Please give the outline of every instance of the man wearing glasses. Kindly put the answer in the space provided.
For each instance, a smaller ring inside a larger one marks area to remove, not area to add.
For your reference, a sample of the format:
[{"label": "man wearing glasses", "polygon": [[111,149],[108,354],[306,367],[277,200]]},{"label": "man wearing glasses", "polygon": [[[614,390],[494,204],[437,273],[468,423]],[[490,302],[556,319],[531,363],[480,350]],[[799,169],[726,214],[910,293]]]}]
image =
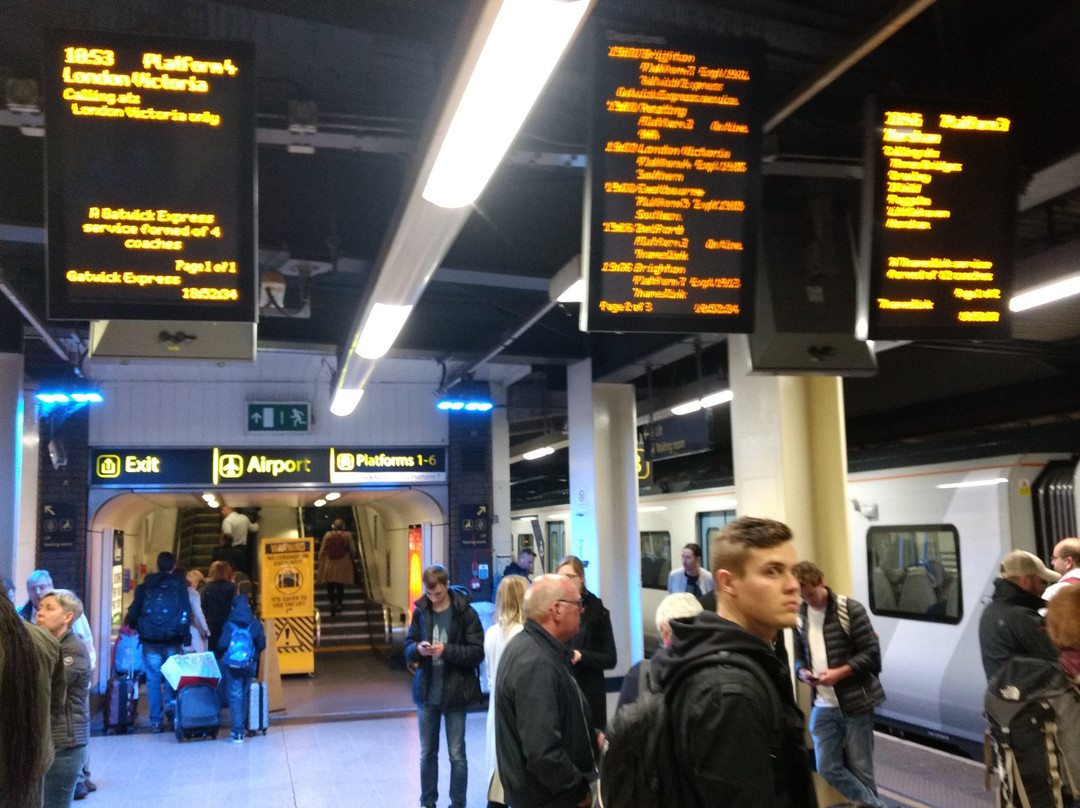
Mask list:
[{"label": "man wearing glasses", "polygon": [[1072,585],[1080,585],[1080,538],[1070,537],[1061,540],[1054,548],[1051,565],[1055,572],[1061,575],[1060,581],[1047,587],[1043,594],[1043,600],[1048,601],[1061,590]]},{"label": "man wearing glasses", "polygon": [[542,575],[535,580],[525,596],[526,628],[509,642],[499,663],[496,693],[496,746],[498,769],[509,805],[518,808],[587,806],[592,803],[598,753],[588,705],[571,673],[567,643],[579,630],[582,604],[578,590],[573,582],[562,575]]}]

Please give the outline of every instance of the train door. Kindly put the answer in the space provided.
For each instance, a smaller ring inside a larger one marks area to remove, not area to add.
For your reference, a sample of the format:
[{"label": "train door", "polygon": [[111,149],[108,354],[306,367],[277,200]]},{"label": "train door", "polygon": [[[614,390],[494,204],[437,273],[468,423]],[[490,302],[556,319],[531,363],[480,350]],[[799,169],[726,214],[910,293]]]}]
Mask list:
[{"label": "train door", "polygon": [[559,560],[565,556],[565,521],[550,521],[546,523],[547,544],[544,562],[544,570],[548,573],[555,573]]}]

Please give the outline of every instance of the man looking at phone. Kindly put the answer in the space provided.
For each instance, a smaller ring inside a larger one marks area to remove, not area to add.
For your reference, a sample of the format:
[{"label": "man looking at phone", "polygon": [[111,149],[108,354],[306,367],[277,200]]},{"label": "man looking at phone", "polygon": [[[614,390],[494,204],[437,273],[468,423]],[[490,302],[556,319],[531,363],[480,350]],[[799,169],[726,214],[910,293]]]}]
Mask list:
[{"label": "man looking at phone", "polygon": [[881,654],[877,636],[863,606],[852,599],[836,594],[825,585],[823,572],[812,562],[802,561],[792,569],[799,582],[802,603],[794,636],[795,668],[798,678],[810,686],[812,706],[810,727],[814,742],[817,770],[828,783],[857,805],[888,808],[876,792],[873,763],[873,709],[886,699],[878,678],[881,668]]}]

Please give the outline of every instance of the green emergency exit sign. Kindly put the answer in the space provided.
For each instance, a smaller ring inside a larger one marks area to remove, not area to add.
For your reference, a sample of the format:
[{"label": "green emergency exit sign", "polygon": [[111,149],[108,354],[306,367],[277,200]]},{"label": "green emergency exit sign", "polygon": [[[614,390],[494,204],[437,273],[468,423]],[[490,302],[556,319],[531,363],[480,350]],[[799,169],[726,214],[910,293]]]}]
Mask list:
[{"label": "green emergency exit sign", "polygon": [[308,432],[310,427],[310,404],[306,402],[290,402],[286,403],[274,402],[247,402],[247,431],[252,432]]}]

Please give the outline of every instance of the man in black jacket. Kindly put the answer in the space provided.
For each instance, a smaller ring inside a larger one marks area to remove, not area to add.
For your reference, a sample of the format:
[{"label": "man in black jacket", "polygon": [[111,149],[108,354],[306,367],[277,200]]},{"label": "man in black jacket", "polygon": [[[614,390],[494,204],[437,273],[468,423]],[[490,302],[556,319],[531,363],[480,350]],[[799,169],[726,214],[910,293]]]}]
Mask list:
[{"label": "man in black jacket", "polygon": [[1059,574],[1047,568],[1037,556],[1022,550],[1013,550],[1002,559],[999,578],[995,579],[993,596],[980,618],[979,631],[980,648],[984,670],[989,681],[1006,660],[1014,656],[1028,656],[1054,660],[1059,659],[1059,653],[1047,635],[1039,609],[1045,605],[1041,597],[1048,585],[1061,579]]},{"label": "man in black jacket", "polygon": [[[686,793],[678,803],[707,808],[817,808],[808,757],[803,746],[804,718],[795,703],[787,666],[773,652],[772,643],[778,630],[795,625],[800,602],[798,583],[792,571],[797,559],[789,527],[774,520],[742,517],[726,525],[712,544],[710,558],[717,595],[717,612],[670,621],[673,637],[669,658],[660,675],[662,688],[703,657],[719,656],[721,651],[744,659],[728,663],[718,658],[681,677],[674,689],[670,721],[675,730],[674,747]],[[752,672],[742,661],[756,665],[760,673]]]},{"label": "man in black jacket", "polygon": [[874,775],[873,709],[886,698],[877,676],[882,667],[879,641],[863,606],[855,600],[836,594],[826,586],[823,571],[810,561],[802,561],[794,569],[803,601],[794,638],[796,676],[812,688],[811,731],[814,741],[818,773],[834,788],[857,805],[888,808],[878,795]]},{"label": "man in black jacket", "polygon": [[[174,574],[175,560],[172,552],[160,552],[157,558],[157,572],[149,574],[136,589],[133,601],[127,613],[126,624],[139,632],[143,653],[143,669],[146,675],[146,687],[149,706],[151,732],[162,732],[164,715],[173,713],[176,691],[162,678],[161,667],[170,656],[181,653],[183,645],[190,638],[190,601],[187,592],[187,580],[182,576]],[[164,703],[162,696],[163,683],[165,690]]]},{"label": "man in black jacket", "polygon": [[436,565],[424,570],[422,577],[425,593],[416,602],[404,649],[406,662],[415,668],[413,683],[413,700],[417,704],[421,746],[420,770],[422,806],[434,808],[438,798],[438,753],[440,724],[444,722],[451,770],[449,790],[452,808],[465,808],[467,792],[467,764],[465,744],[465,709],[481,698],[478,667],[484,656],[484,634],[480,619],[464,590],[448,588],[448,573],[444,567]]},{"label": "man in black jacket", "polygon": [[535,580],[525,597],[526,628],[509,642],[498,665],[495,711],[497,765],[508,803],[513,808],[569,808],[591,805],[596,772],[597,750],[588,705],[571,672],[568,642],[578,631],[581,611],[580,595],[574,582],[560,575],[542,575]]}]

